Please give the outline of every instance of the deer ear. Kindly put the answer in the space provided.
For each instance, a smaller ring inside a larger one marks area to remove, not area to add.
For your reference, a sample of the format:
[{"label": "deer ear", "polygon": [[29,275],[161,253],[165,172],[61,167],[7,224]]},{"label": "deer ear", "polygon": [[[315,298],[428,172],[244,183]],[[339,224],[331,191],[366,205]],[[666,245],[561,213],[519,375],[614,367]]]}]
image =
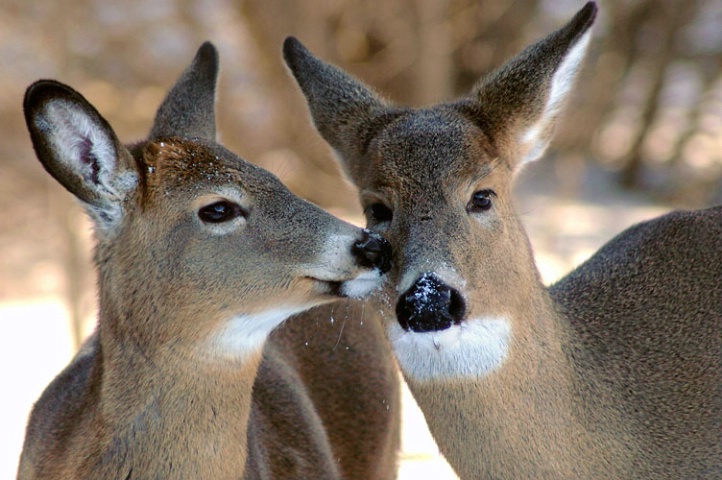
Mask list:
[{"label": "deer ear", "polygon": [[85,98],[70,87],[51,80],[40,80],[27,89],[24,100],[24,113],[35,151],[44,168],[61,184],[83,202],[86,208],[101,229],[107,230],[122,221],[122,201],[137,184],[137,174],[130,154],[120,142],[109,124]]},{"label": "deer ear", "polygon": [[457,104],[458,108],[482,128],[500,153],[514,162],[514,169],[540,157],[549,144],[558,115],[573,84],[591,37],[591,26],[596,16],[598,6],[593,2],[588,2],[567,25],[525,50],[501,68],[480,82],[473,90],[471,95]]},{"label": "deer ear", "polygon": [[287,37],[283,45],[283,54],[286,63],[306,98],[310,109],[312,119],[318,131],[337,153],[345,170],[354,178],[354,171],[360,166],[353,164],[363,153],[376,123],[383,122],[389,109],[387,105],[378,95],[365,85],[342,70],[315,57],[295,37]]},{"label": "deer ear", "polygon": [[216,137],[215,106],[216,89],[219,66],[218,51],[211,42],[205,42],[198,50],[194,59],[191,64],[181,75],[157,111],[151,131],[149,135],[149,139],[174,136],[189,138],[195,137],[215,141]]}]

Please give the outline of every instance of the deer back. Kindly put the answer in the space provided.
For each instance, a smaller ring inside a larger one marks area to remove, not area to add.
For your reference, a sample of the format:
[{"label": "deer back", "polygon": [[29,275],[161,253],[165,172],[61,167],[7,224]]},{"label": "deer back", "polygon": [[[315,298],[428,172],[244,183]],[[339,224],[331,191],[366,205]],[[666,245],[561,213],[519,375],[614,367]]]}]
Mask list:
[{"label": "deer back", "polygon": [[[590,259],[551,287],[551,294],[569,321],[575,343],[570,351],[576,363],[578,389],[588,407],[590,425],[600,425],[609,417],[623,418],[625,435],[634,439],[634,447],[640,458],[629,471],[632,478],[719,478],[722,474],[722,444],[718,441],[722,427],[722,241],[722,206],[702,210],[674,212],[634,226],[618,235],[604,246]],[[601,383],[612,394],[599,395]]]}]

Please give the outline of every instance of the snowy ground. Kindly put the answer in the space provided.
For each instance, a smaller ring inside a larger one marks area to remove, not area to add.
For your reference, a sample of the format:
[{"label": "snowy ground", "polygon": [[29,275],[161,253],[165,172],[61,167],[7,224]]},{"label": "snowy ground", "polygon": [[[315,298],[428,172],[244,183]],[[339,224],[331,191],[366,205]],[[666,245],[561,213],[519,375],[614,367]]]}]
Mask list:
[{"label": "snowy ground", "polygon": [[[537,255],[537,263],[546,281],[552,281],[586,258],[602,244],[618,232],[638,221],[658,215],[668,210],[612,188],[607,174],[597,171],[571,188],[567,182],[561,182],[567,194],[561,194],[554,173],[534,167],[525,173],[517,190],[520,201],[518,211],[527,227]],[[44,297],[10,299],[0,303],[0,322],[4,330],[0,340],[0,379],[6,388],[0,415],[0,478],[14,478],[23,436],[25,421],[32,403],[51,379],[67,362],[72,354],[72,340],[68,328],[68,316],[61,298],[57,294]],[[409,393],[405,391],[403,449],[399,476],[400,480],[421,479],[443,480],[456,478],[439,453],[425,426],[424,420]],[[25,241],[18,237],[18,243]]]}]

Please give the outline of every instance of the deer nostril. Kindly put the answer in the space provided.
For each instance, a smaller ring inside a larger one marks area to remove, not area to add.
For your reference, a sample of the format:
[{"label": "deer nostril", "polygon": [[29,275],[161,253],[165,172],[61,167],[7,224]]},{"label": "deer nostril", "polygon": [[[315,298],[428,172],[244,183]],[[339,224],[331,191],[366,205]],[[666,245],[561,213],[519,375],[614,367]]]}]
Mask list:
[{"label": "deer nostril", "polygon": [[389,271],[392,266],[392,252],[390,244],[384,238],[377,234],[368,230],[364,230],[362,239],[356,242],[352,248],[352,252],[357,258],[360,265],[371,268],[377,268],[383,274]]},{"label": "deer nostril", "polygon": [[402,328],[407,331],[419,332],[438,331],[446,329],[462,321],[465,314],[465,302],[461,294],[455,289],[442,282],[439,278],[430,273],[425,273],[400,297],[396,307],[397,318]]}]

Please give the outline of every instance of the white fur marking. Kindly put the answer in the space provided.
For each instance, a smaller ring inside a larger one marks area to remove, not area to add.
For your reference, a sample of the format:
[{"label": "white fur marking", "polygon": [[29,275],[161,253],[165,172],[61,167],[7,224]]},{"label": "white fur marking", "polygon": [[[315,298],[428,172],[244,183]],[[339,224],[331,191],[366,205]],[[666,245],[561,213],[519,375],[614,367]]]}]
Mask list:
[{"label": "white fur marking", "polygon": [[407,376],[417,381],[477,377],[485,376],[499,367],[507,358],[511,335],[511,327],[508,319],[501,317],[471,319],[442,331],[421,333],[404,331],[397,322],[392,322],[388,329],[389,336],[401,368]]},{"label": "white fur marking", "polygon": [[586,32],[570,50],[555,73],[552,80],[550,92],[546,107],[546,112],[555,112],[563,103],[563,101],[573,85],[578,70],[584,57],[591,38],[591,29]]},{"label": "white fur marking", "polygon": [[207,348],[215,358],[232,359],[241,359],[245,356],[259,351],[272,331],[290,316],[310,308],[312,305],[293,307],[283,307],[255,314],[237,316],[228,320],[225,325],[210,338],[210,344]]},{"label": "white fur marking", "polygon": [[380,287],[384,283],[385,276],[381,275],[378,269],[375,269],[371,271],[364,272],[354,278],[354,279],[343,282],[341,288],[341,292],[345,295],[351,298],[359,298],[364,297]]},{"label": "white fur marking", "polygon": [[545,131],[559,111],[576,78],[576,74],[586,53],[591,37],[591,29],[585,33],[569,51],[552,77],[549,94],[544,110],[539,119],[522,133],[520,141],[524,145],[529,146],[530,150],[521,162],[525,163],[536,160],[544,153],[551,139],[548,135],[544,135]]}]

